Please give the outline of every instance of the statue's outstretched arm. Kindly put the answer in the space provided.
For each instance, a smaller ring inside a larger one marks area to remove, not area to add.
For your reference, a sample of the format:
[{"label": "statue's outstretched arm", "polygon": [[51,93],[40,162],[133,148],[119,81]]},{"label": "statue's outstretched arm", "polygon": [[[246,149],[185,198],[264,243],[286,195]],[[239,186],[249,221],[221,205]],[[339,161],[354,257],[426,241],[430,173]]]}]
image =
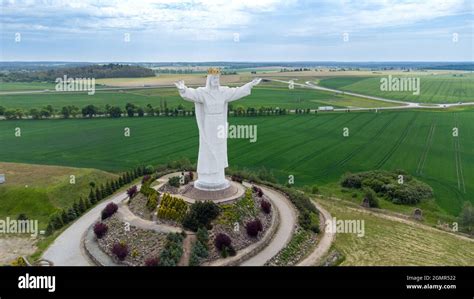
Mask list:
[{"label": "statue's outstretched arm", "polygon": [[198,94],[194,88],[189,88],[185,86],[184,81],[180,80],[180,81],[174,83],[178,89],[180,95],[184,100],[192,102],[202,102],[199,97]]},{"label": "statue's outstretched arm", "polygon": [[235,88],[231,88],[231,94],[229,98],[228,97],[227,102],[231,102],[239,99],[249,95],[251,94],[251,90],[254,86],[258,85],[261,81],[261,79],[260,78],[256,78],[250,82],[240,87]]}]

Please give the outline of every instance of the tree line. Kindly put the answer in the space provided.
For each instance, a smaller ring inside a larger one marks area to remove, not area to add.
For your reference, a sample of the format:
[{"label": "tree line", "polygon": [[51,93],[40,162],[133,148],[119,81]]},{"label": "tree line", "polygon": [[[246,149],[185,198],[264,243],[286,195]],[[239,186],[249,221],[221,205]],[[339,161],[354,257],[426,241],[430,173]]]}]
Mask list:
[{"label": "tree line", "polygon": [[90,183],[90,189],[89,196],[86,198],[81,196],[78,201],[76,199],[71,207],[58,211],[51,216],[46,229],[46,235],[51,235],[54,231],[59,229],[78,218],[97,203],[111,195],[125,185],[132,183],[136,179],[142,176],[151,174],[155,171],[153,166],[141,166],[136,168],[131,171],[128,171],[120,175],[118,179],[107,181],[106,184],[102,184],[98,186],[93,182]]},{"label": "tree line", "polygon": [[117,64],[109,63],[111,64],[99,65],[92,65],[75,67],[61,68],[33,71],[23,71],[4,73],[0,73],[0,81],[9,82],[49,82],[54,83],[57,78],[62,78],[66,76],[70,78],[93,78],[97,79],[102,78],[122,78],[151,77],[155,76],[155,72],[151,69],[139,66]]},{"label": "tree line", "polygon": [[[166,100],[158,107],[153,107],[150,103],[143,107],[138,106],[132,103],[128,103],[123,107],[108,104],[104,107],[100,107],[92,104],[89,104],[81,108],[74,105],[63,106],[61,109],[57,109],[50,105],[45,106],[41,108],[32,108],[28,110],[19,108],[13,109],[6,109],[0,105],[0,115],[8,120],[29,119],[33,119],[37,120],[41,119],[60,118],[68,119],[81,117],[82,118],[107,117],[113,118],[128,117],[161,116],[195,116],[194,108],[187,109],[181,104],[173,108],[167,108]],[[261,107],[259,108],[238,106],[234,107],[230,104],[228,110],[228,115],[233,116],[259,116],[286,115],[290,113],[290,110],[270,107]],[[291,112],[297,114],[311,114],[310,108],[305,109],[296,108]]]}]

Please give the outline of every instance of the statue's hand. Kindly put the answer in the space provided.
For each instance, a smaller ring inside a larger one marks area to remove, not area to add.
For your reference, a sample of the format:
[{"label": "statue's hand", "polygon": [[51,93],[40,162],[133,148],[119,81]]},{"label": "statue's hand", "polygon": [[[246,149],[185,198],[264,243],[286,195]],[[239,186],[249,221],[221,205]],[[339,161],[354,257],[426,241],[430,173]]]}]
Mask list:
[{"label": "statue's hand", "polygon": [[256,78],[251,81],[252,86],[254,86],[258,85],[261,81],[263,79],[259,78]]},{"label": "statue's hand", "polygon": [[178,89],[179,90],[184,90],[186,87],[183,80],[181,80],[179,81],[174,83],[175,85]]}]

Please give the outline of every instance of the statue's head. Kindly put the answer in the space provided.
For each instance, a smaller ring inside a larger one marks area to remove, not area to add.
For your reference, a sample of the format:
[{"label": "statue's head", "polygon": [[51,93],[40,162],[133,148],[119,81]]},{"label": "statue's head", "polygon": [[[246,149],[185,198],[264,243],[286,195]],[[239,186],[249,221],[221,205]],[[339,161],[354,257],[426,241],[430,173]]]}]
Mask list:
[{"label": "statue's head", "polygon": [[217,68],[209,68],[208,70],[208,74],[207,78],[206,87],[211,89],[215,89],[219,88],[220,84],[220,70]]}]

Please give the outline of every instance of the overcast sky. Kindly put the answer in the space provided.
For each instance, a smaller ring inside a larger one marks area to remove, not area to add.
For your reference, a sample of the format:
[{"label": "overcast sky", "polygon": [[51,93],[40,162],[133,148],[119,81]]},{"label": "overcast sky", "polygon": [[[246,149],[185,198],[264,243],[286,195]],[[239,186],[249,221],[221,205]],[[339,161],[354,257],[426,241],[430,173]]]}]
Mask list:
[{"label": "overcast sky", "polygon": [[143,1],[137,0],[73,1],[0,0],[1,6],[1,60],[44,61],[221,61],[472,61],[474,49],[474,25],[473,0],[428,0],[424,1],[406,0],[323,0],[319,1],[295,0],[282,1],[274,0],[184,0],[157,0]]}]

